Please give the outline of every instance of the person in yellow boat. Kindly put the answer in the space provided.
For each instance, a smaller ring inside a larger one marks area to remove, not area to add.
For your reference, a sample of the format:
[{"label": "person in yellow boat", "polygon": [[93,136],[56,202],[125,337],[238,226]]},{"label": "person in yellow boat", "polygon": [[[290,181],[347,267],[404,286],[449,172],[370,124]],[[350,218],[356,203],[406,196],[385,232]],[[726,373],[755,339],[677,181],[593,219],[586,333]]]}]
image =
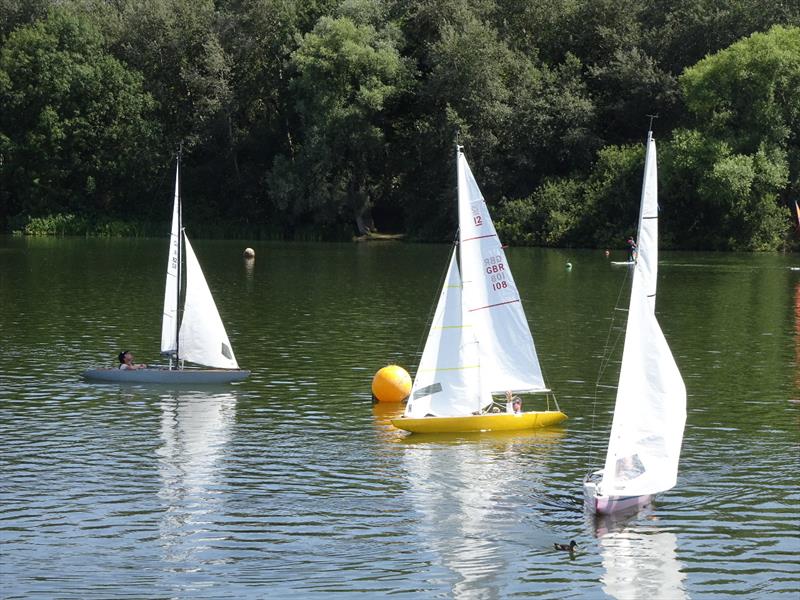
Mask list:
[{"label": "person in yellow boat", "polygon": [[147,364],[135,364],[133,361],[134,358],[131,352],[126,350],[120,353],[118,357],[120,363],[119,370],[131,370],[147,368]]},{"label": "person in yellow boat", "polygon": [[506,412],[511,413],[517,413],[517,414],[522,412],[522,405],[521,400],[518,396],[514,396],[511,391],[506,391]]}]

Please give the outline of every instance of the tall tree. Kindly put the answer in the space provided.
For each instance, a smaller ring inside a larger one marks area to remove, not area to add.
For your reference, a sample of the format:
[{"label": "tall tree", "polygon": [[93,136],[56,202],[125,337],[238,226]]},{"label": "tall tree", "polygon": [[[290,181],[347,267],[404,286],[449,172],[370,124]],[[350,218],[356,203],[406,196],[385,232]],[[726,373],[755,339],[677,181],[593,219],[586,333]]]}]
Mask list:
[{"label": "tall tree", "polygon": [[684,202],[683,219],[691,219],[683,228],[697,233],[693,243],[724,249],[768,250],[778,248],[789,226],[787,206],[790,190],[798,190],[798,172],[800,168],[800,77],[800,28],[775,26],[768,32],[754,34],[699,62],[681,76],[686,103],[696,122],[695,130],[678,130],[668,155],[669,165],[665,186],[674,199]]},{"label": "tall tree", "polygon": [[45,19],[12,31],[0,52],[0,172],[9,202],[6,216],[24,212],[35,215],[66,211],[128,213],[122,200],[142,188],[134,182],[149,166],[147,149],[157,133],[157,127],[151,118],[154,107],[153,99],[143,89],[142,77],[105,52],[102,35],[85,20],[64,10],[53,9]]},{"label": "tall tree", "polygon": [[390,24],[377,29],[373,22],[382,20],[382,16],[363,12],[373,4],[352,2],[344,5],[342,16],[321,18],[312,31],[304,36],[299,47],[292,55],[291,64],[295,74],[292,86],[302,133],[297,143],[295,156],[279,156],[271,173],[273,193],[284,208],[290,208],[295,217],[312,216],[317,223],[326,224],[353,220],[362,234],[372,227],[371,207],[375,197],[382,194],[387,181],[384,166],[387,154],[385,113],[387,104],[402,90],[407,73],[406,66],[397,49],[397,30]]}]

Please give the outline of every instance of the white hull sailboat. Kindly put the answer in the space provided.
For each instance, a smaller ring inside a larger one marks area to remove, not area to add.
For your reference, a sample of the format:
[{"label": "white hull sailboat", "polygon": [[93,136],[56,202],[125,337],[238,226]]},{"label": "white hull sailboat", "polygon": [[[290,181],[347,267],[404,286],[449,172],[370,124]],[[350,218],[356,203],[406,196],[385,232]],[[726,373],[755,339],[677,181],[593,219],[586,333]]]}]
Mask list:
[{"label": "white hull sailboat", "polygon": [[649,130],[638,229],[638,253],[633,271],[631,293],[620,375],[608,448],[604,467],[584,478],[584,496],[589,509],[598,514],[607,514],[648,504],[657,493],[671,489],[675,484],[686,416],[686,390],[680,373],[654,313],[656,296],[658,256],[658,214],[656,145]]},{"label": "white hull sailboat", "polygon": [[[459,145],[457,151],[459,230],[459,239],[452,252],[448,270],[403,417],[391,420],[395,427],[417,433],[504,431],[543,427],[556,424],[567,418],[553,398],[556,410],[549,410],[549,397],[552,393],[545,384],[528,324],[512,274],[483,197]],[[548,410],[515,413],[503,402],[496,406],[492,395],[508,393],[533,393],[548,394]]]},{"label": "white hull sailboat", "polygon": [[[160,368],[122,369],[89,369],[83,372],[84,378],[95,381],[126,383],[189,384],[214,384],[240,381],[248,377],[250,372],[239,368],[222,321],[196,256],[182,226],[182,217],[180,187],[180,157],[179,153],[176,175],[170,245],[167,267],[161,341],[161,354],[169,357],[169,367]],[[182,294],[184,302],[182,319],[178,309]],[[197,364],[207,368],[185,366],[186,362]],[[185,261],[185,287],[182,281]]]}]

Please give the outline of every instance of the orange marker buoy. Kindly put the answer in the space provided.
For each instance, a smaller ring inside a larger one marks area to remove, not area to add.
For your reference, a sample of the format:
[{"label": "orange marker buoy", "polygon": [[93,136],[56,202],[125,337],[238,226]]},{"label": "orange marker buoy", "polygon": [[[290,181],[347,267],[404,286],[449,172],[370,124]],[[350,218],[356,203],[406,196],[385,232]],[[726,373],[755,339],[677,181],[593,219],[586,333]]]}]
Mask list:
[{"label": "orange marker buoy", "polygon": [[410,394],[412,383],[410,376],[406,370],[396,365],[390,365],[380,369],[375,375],[372,382],[372,395],[380,402],[400,402],[406,398]]}]

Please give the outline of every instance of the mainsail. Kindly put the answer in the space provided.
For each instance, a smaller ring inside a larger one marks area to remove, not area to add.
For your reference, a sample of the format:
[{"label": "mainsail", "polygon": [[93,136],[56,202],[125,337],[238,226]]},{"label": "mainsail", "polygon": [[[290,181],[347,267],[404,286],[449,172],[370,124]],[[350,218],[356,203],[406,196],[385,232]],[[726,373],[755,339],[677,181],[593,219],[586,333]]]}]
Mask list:
[{"label": "mainsail", "polygon": [[186,288],[183,318],[181,322],[179,338],[180,344],[180,358],[203,365],[219,368],[238,369],[238,365],[233,353],[227,334],[195,254],[184,231],[183,237],[186,262]]},{"label": "mainsail", "polygon": [[405,416],[417,418],[431,414],[438,416],[455,416],[471,414],[492,401],[490,395],[481,393],[481,376],[478,349],[471,327],[463,321],[462,304],[462,286],[454,248],[452,253],[446,279],[442,289],[405,412]]},{"label": "mainsail", "polygon": [[479,344],[482,383],[493,393],[535,391],[547,391],[529,327],[513,277],[484,199],[465,157],[459,148],[457,153],[458,181],[459,229],[465,320],[471,324]]},{"label": "mainsail", "polygon": [[675,486],[686,414],[686,390],[678,368],[654,314],[657,266],[657,224],[658,212],[655,141],[649,133],[639,223],[637,260],[634,270],[620,377],[607,455],[603,471],[601,493],[607,496],[635,496],[652,495]]}]

